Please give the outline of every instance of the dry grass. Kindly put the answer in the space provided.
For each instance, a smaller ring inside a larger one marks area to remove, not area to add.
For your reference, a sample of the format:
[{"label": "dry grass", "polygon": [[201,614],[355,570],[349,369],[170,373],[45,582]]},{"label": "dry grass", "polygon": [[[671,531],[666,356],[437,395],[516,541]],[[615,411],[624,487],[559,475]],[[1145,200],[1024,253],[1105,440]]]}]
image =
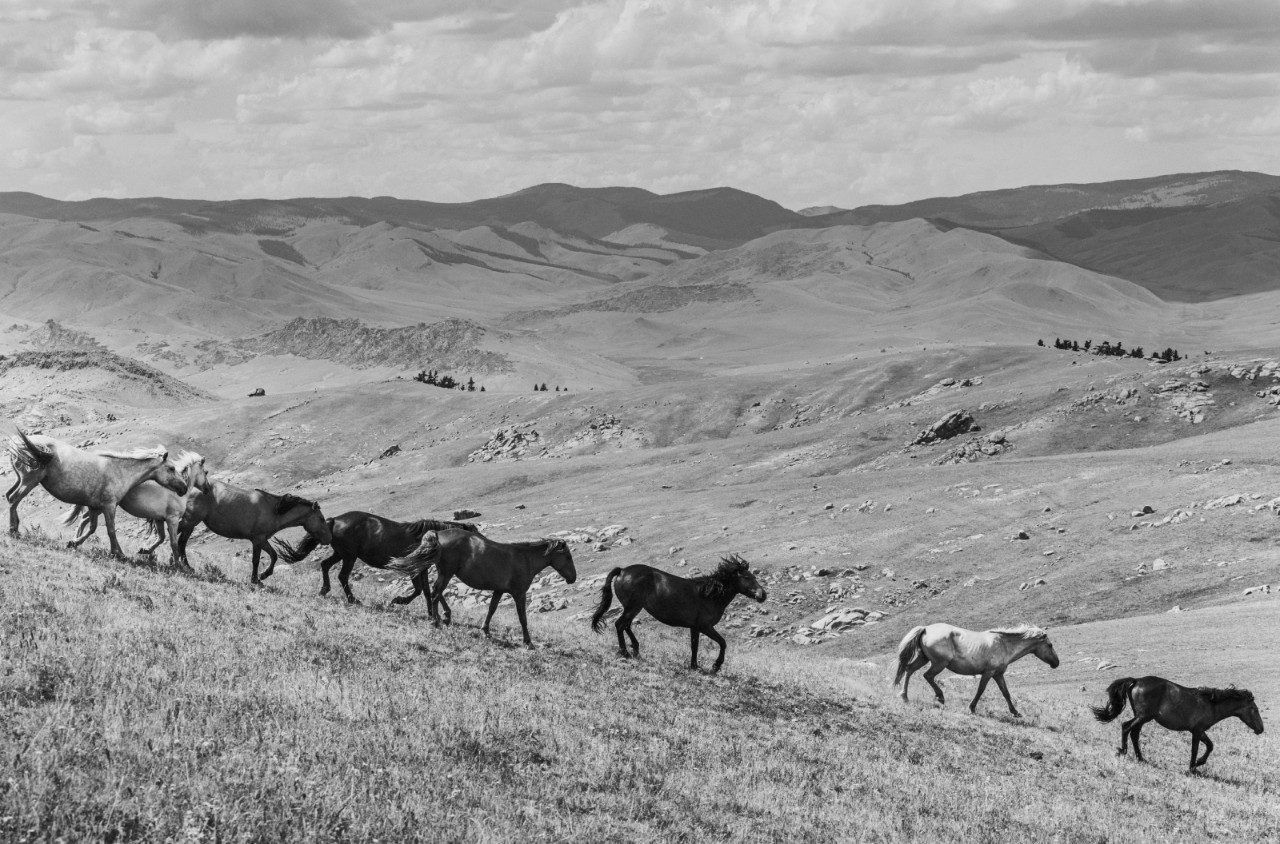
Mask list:
[{"label": "dry grass", "polygon": [[899,704],[879,689],[857,688],[830,670],[732,653],[724,676],[688,674],[673,640],[642,662],[622,662],[605,639],[578,629],[534,629],[546,646],[528,652],[502,636],[488,642],[473,629],[432,630],[421,618],[178,576],[29,542],[0,539],[1,757],[5,762],[0,833],[6,840],[514,840],[1160,840],[1213,837],[1256,841],[1280,836],[1280,781],[1268,757],[1269,739],[1221,741],[1207,777],[1188,777],[1176,765],[1143,766],[1111,756],[1111,741],[1076,708],[1026,699],[1027,723]]}]

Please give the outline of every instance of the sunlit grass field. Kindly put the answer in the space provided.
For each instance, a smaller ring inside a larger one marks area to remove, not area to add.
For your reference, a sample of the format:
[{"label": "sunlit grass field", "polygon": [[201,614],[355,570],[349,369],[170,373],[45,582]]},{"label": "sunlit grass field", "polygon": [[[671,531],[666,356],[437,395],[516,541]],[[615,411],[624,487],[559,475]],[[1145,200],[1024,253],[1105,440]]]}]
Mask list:
[{"label": "sunlit grass field", "polygon": [[642,632],[643,661],[622,661],[610,637],[532,618],[536,650],[525,650],[505,627],[490,641],[469,625],[433,630],[421,615],[282,594],[213,575],[197,579],[56,548],[49,542],[0,539],[0,760],[0,834],[6,840],[344,841],[445,840],[701,841],[722,840],[1138,841],[1280,839],[1280,778],[1271,737],[1223,740],[1204,776],[1188,776],[1179,760],[1144,766],[1112,755],[1117,729],[1095,725],[1078,706],[1020,694],[1025,720],[1008,719],[992,701],[973,717],[955,696],[946,710],[899,702],[881,683],[846,676],[838,666],[786,652],[733,650],[720,677],[685,670],[684,636],[660,638],[652,625]]}]

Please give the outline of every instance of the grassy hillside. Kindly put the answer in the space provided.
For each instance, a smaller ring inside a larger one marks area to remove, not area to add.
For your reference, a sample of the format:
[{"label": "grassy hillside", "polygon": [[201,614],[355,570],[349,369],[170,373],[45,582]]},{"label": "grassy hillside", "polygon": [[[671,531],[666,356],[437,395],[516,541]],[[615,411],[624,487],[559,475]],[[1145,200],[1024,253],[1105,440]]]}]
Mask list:
[{"label": "grassy hillside", "polygon": [[1272,764],[1274,741],[1223,728],[1207,776],[1190,777],[1168,758],[1148,767],[1112,756],[1113,728],[1094,725],[1078,707],[1020,694],[1026,720],[1014,721],[989,708],[980,717],[900,703],[836,665],[779,664],[733,651],[721,677],[682,670],[680,639],[633,663],[616,658],[607,638],[535,619],[536,650],[519,649],[506,631],[487,641],[473,629],[432,630],[419,615],[349,607],[211,579],[197,580],[4,538],[0,543],[3,582],[0,752],[8,763],[0,830],[5,839],[364,840],[424,837],[439,840],[898,840],[1085,840],[1264,839],[1280,834],[1280,780]]}]

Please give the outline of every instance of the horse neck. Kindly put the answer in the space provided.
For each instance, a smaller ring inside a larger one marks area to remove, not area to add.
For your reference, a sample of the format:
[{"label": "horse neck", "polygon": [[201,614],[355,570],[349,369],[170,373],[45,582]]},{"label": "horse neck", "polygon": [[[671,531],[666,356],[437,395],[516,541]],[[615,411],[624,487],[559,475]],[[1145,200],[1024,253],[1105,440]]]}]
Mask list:
[{"label": "horse neck", "polygon": [[1016,661],[1033,652],[1039,644],[1039,640],[1027,639],[1017,636],[998,634],[1008,655],[1007,664]]},{"label": "horse neck", "polygon": [[155,458],[149,457],[142,458],[109,457],[105,459],[121,466],[121,472],[127,480],[135,481],[139,483],[157,470],[164,463],[154,464]]},{"label": "horse neck", "polygon": [[1210,702],[1209,706],[1212,713],[1213,724],[1228,718],[1240,715],[1247,709],[1248,703],[1237,699],[1228,701]]}]

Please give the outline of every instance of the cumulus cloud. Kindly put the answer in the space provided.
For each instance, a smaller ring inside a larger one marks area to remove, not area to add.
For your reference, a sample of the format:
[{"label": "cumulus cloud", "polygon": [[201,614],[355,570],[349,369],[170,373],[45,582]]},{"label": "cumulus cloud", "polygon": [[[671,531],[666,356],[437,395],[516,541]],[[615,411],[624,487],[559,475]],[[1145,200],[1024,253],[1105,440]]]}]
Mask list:
[{"label": "cumulus cloud", "polygon": [[[1224,166],[1280,169],[1280,127],[1266,101],[1280,84],[1280,19],[1272,0],[964,0],[479,0],[46,0],[39,7],[0,1],[0,91],[40,134],[0,128],[0,182],[67,195],[94,189],[209,196],[385,193],[450,201],[502,193],[542,181],[637,184],[662,191],[732,184],[793,205],[893,201],[1028,182],[1080,181]],[[134,166],[143,151],[150,166]]]}]

